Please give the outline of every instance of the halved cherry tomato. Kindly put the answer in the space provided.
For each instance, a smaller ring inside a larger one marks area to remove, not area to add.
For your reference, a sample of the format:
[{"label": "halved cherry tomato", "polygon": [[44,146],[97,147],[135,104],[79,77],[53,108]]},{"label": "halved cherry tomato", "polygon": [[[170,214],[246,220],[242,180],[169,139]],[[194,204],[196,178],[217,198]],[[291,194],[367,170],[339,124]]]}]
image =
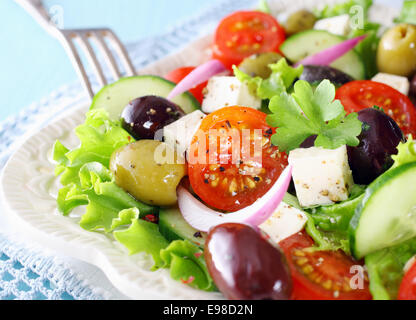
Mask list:
[{"label": "halved cherry tomato", "polygon": [[345,108],[346,113],[357,112],[365,108],[370,108],[374,106],[377,106],[381,108],[391,117],[395,120],[405,135],[412,134],[416,137],[416,108],[407,96],[404,95],[395,89],[385,84],[367,80],[361,80],[347,83],[337,90],[336,99],[339,99]]},{"label": "halved cherry tomato", "polygon": [[[196,68],[197,67],[182,67],[172,71],[165,76],[165,80],[166,79],[173,82],[177,84]],[[208,81],[198,85],[193,88],[193,89],[189,90],[195,97],[199,102],[200,103],[202,103],[204,96],[203,91],[207,85]]]},{"label": "halved cherry tomato", "polygon": [[416,263],[413,263],[412,267],[408,270],[403,279],[401,283],[398,296],[398,300],[416,300]]},{"label": "halved cherry tomato", "polygon": [[230,15],[223,19],[216,30],[215,41],[213,48],[213,58],[217,59],[223,62],[227,67],[231,68],[233,64],[238,65],[246,58],[254,54],[266,52],[279,52],[279,48],[286,38],[284,29],[280,25],[275,18],[268,14],[256,11],[240,11]]},{"label": "halved cherry tomato", "polygon": [[[312,239],[307,233],[303,231],[292,236],[280,242],[279,245],[285,254],[290,267],[293,281],[293,290],[292,299],[297,300],[371,300],[372,297],[369,291],[367,276],[363,273],[362,264],[358,263],[341,251],[318,251],[311,249],[314,243]],[[363,280],[358,273],[362,271],[361,276],[365,275]],[[352,288],[353,283],[356,288]]]},{"label": "halved cherry tomato", "polygon": [[[195,193],[207,204],[217,209],[228,211],[235,211],[250,205],[267,192],[278,178],[283,170],[287,165],[287,154],[279,152],[278,148],[271,145],[270,139],[274,131],[266,124],[266,114],[252,108],[235,106],[223,108],[209,115],[203,120],[198,132],[193,138],[189,156],[196,160],[188,159],[188,174],[191,185]],[[214,140],[214,131],[220,134]],[[210,137],[212,142],[210,146]]]}]

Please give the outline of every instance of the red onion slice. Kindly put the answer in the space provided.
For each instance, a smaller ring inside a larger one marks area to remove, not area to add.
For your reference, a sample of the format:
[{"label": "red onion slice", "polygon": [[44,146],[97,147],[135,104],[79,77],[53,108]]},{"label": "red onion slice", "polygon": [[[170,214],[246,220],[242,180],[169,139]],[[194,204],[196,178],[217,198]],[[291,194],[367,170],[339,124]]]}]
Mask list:
[{"label": "red onion slice", "polygon": [[167,99],[170,100],[183,93],[208,80],[212,77],[227,70],[223,63],[218,60],[213,59],[201,65],[196,68],[178,83],[168,96]]},{"label": "red onion slice", "polygon": [[187,190],[181,186],[177,190],[179,208],[184,218],[191,226],[200,231],[207,232],[214,226],[225,223],[241,223],[250,225],[256,227],[268,220],[278,207],[283,199],[288,189],[292,175],[292,167],[290,164],[282,173],[279,178],[268,192],[251,205],[245,208],[235,212],[225,214],[209,208],[197,199]]},{"label": "red onion slice", "polygon": [[328,66],[358,45],[358,43],[365,39],[368,36],[364,35],[362,36],[347,40],[341,43],[326,49],[314,55],[308,57],[302,60],[295,64],[295,68],[300,65],[319,65]]}]

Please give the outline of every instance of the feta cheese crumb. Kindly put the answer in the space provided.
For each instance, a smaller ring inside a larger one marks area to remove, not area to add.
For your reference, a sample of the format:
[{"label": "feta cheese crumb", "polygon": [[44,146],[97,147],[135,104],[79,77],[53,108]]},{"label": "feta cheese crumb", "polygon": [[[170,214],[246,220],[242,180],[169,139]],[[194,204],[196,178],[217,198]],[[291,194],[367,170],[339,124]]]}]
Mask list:
[{"label": "feta cheese crumb", "polygon": [[306,223],[308,218],[304,212],[293,207],[283,202],[279,206],[276,212],[265,222],[259,226],[261,230],[267,234],[274,243],[277,243],[301,231],[304,227]]},{"label": "feta cheese crumb", "polygon": [[350,23],[350,17],[348,14],[344,14],[339,16],[323,19],[317,21],[314,26],[314,29],[319,30],[324,30],[336,35],[347,36],[351,30]]},{"label": "feta cheese crumb", "polygon": [[188,152],[194,135],[197,131],[202,121],[205,117],[205,114],[198,110],[197,110],[164,127],[163,132],[164,138],[164,142],[169,145],[176,150],[176,152],[184,157],[186,152]]},{"label": "feta cheese crumb", "polygon": [[328,205],[347,200],[349,196],[349,191],[354,184],[352,174],[348,162],[347,149],[345,145],[337,149],[330,150],[319,147],[315,147],[304,149],[297,149],[290,152],[289,157],[289,162],[293,167],[293,178],[298,199],[302,207],[309,207],[319,205]]},{"label": "feta cheese crumb", "polygon": [[383,83],[390,86],[405,95],[409,95],[410,85],[408,78],[401,76],[384,73],[379,73],[371,79],[373,80],[372,81]]},{"label": "feta cheese crumb", "polygon": [[224,76],[218,76],[210,79],[206,88],[204,99],[202,105],[202,110],[206,113],[211,113],[222,108],[232,106],[237,106],[250,107],[256,109],[260,109],[261,105],[261,100],[251,93],[248,87],[245,83],[241,83],[236,77]]}]

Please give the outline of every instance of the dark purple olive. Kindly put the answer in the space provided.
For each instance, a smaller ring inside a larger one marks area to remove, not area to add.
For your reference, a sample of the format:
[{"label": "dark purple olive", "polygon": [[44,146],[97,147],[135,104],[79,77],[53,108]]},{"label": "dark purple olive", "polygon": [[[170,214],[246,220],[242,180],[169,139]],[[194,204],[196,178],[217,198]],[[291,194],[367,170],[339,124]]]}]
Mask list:
[{"label": "dark purple olive", "polygon": [[397,147],[400,142],[404,140],[404,136],[401,130],[395,121],[383,112],[374,108],[367,108],[358,112],[358,118],[363,124],[363,130],[359,137],[360,143],[358,147],[347,147],[350,167],[353,173],[354,183],[368,185],[392,166],[393,161],[390,155],[397,154]]},{"label": "dark purple olive", "polygon": [[311,136],[304,141],[300,146],[300,148],[309,148],[314,147],[316,138],[317,138],[317,135],[313,135]]},{"label": "dark purple olive", "polygon": [[132,101],[126,106],[121,115],[123,128],[133,136],[136,140],[145,139],[154,139],[156,132],[165,126],[177,120],[186,114],[183,111],[180,107],[164,98],[155,96],[143,96]]},{"label": "dark purple olive", "polygon": [[327,79],[331,81],[334,85],[341,86],[345,84],[354,80],[353,78],[341,71],[337,69],[328,66],[304,65],[304,70],[301,76],[300,75],[300,80],[304,80],[312,84],[316,84],[321,82],[323,80]]},{"label": "dark purple olive", "polygon": [[292,282],[290,272],[284,254],[277,248],[264,239],[261,234],[252,228],[246,225],[233,223],[218,225],[209,232],[205,248],[205,258],[208,269],[216,285],[226,298],[232,300],[286,300],[290,298],[292,290]]},{"label": "dark purple olive", "polygon": [[412,80],[410,84],[410,90],[409,94],[410,98],[415,106],[416,106],[416,75],[415,75]]}]

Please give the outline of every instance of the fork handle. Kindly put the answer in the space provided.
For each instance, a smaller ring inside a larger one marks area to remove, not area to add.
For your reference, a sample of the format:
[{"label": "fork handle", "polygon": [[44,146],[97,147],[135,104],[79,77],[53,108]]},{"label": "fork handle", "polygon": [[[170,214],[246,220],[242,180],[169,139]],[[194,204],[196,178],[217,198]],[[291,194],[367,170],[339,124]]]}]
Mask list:
[{"label": "fork handle", "polygon": [[55,34],[57,29],[47,11],[43,5],[42,0],[15,0],[18,4],[30,14],[44,29],[50,33]]}]

